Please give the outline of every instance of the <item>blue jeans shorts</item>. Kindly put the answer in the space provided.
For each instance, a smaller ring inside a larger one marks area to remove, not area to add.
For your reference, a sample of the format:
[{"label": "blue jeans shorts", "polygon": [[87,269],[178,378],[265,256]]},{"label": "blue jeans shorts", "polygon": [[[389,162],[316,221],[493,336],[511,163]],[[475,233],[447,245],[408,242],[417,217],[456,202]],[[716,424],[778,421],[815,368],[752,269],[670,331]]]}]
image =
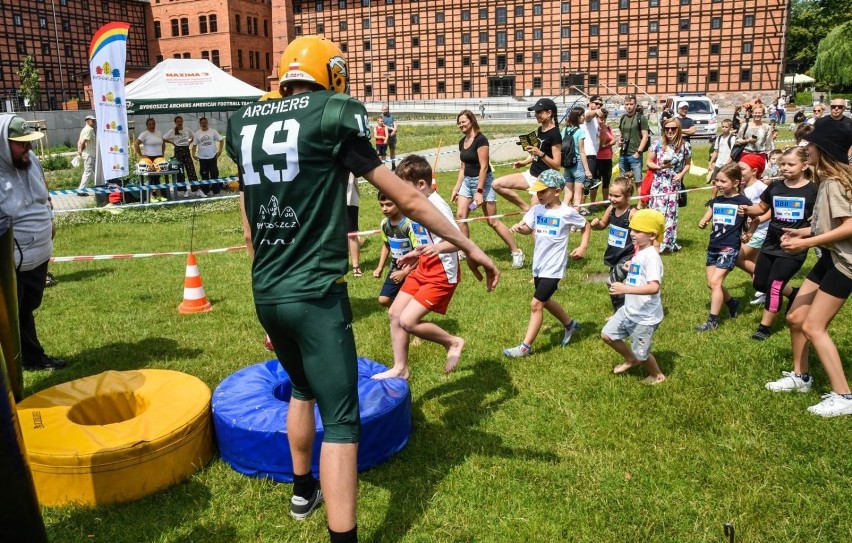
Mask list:
[{"label": "blue jeans shorts", "polygon": [[739,247],[725,247],[718,249],[707,249],[706,266],[715,266],[720,269],[732,270],[735,266],[740,251]]},{"label": "blue jeans shorts", "polygon": [[[473,199],[477,189],[479,181],[479,176],[465,176],[460,187],[458,195],[469,199]],[[491,172],[489,172],[486,177],[483,195],[483,201],[488,202],[496,202],[497,198],[496,190],[495,192],[492,187],[494,178]]]}]

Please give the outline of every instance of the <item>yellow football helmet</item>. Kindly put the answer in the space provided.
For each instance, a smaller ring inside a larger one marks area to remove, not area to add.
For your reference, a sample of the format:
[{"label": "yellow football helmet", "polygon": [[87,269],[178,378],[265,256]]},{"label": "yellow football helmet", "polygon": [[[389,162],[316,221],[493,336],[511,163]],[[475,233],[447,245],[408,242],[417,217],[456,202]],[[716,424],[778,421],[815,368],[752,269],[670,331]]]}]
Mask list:
[{"label": "yellow football helmet", "polygon": [[137,173],[145,173],[152,172],[156,171],[154,164],[150,158],[146,157],[141,157],[137,164]]},{"label": "yellow football helmet", "polygon": [[170,169],[169,165],[169,161],[164,157],[158,157],[153,160],[153,163],[156,169],[155,171],[167,171]]},{"label": "yellow football helmet", "polygon": [[318,84],[325,89],[337,92],[348,92],[348,72],[345,59],[340,49],[331,41],[321,36],[312,35],[300,37],[292,41],[283,52],[279,66],[279,76],[281,87],[292,81],[305,81]]}]

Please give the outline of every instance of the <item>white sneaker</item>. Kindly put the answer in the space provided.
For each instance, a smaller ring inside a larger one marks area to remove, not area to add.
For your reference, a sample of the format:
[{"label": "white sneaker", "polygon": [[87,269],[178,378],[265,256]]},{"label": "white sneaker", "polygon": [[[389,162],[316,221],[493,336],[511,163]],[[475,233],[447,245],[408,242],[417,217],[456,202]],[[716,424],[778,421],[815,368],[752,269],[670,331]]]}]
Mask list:
[{"label": "white sneaker", "polygon": [[192,195],[199,198],[206,198],[207,195],[202,191],[200,189],[196,189],[196,190],[192,192]]},{"label": "white sneaker", "polygon": [[754,299],[750,302],[750,305],[761,305],[765,303],[765,294],[761,292],[756,292],[755,295]]},{"label": "white sneaker", "polygon": [[820,403],[808,408],[809,412],[825,417],[833,417],[845,415],[852,415],[852,400],[846,399],[841,395],[832,392],[823,395]]},{"label": "white sneaker", "polygon": [[768,390],[776,392],[789,392],[793,391],[802,393],[806,393],[810,391],[814,381],[812,377],[807,381],[804,380],[793,372],[782,371],[783,377],[773,382],[766,383],[765,388]]},{"label": "white sneaker", "polygon": [[523,251],[519,249],[516,253],[512,253],[512,267],[518,269],[523,267],[525,262],[525,257]]}]

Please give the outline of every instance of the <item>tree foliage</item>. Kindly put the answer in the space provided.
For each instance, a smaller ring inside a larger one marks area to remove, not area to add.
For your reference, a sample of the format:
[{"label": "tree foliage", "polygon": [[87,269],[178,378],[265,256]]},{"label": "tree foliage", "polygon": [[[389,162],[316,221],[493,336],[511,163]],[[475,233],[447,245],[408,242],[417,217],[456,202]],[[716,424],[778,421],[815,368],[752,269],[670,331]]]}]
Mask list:
[{"label": "tree foliage", "polygon": [[35,108],[38,104],[41,98],[40,79],[37,67],[32,56],[26,55],[22,62],[18,74],[21,82],[19,91],[22,96],[27,99],[31,107]]},{"label": "tree foliage", "polygon": [[817,79],[835,87],[845,87],[852,86],[852,19],[832,29],[819,43],[816,60],[813,70],[813,74]]}]

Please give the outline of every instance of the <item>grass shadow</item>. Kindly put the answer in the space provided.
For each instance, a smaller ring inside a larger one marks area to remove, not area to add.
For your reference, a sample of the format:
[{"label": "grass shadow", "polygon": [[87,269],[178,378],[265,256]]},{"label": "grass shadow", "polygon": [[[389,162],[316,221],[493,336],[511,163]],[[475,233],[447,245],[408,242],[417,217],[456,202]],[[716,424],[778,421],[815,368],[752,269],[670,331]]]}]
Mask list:
[{"label": "grass shadow", "polygon": [[80,270],[68,273],[57,273],[54,268],[50,270],[55,279],[55,287],[67,282],[71,283],[108,275],[114,273],[114,269],[110,268],[104,268],[85,270]]},{"label": "grass shadow", "polygon": [[554,462],[558,460],[555,454],[524,448],[515,448],[505,445],[502,436],[479,429],[489,417],[518,394],[509,374],[499,360],[489,359],[461,369],[445,383],[427,391],[412,406],[413,432],[408,447],[387,467],[362,474],[361,479],[389,490],[390,496],[385,517],[366,540],[374,543],[399,541],[417,524],[426,512],[447,475],[466,463],[471,456],[479,455],[509,459],[524,458],[531,461]]},{"label": "grass shadow", "polygon": [[353,315],[355,319],[365,319],[375,313],[386,313],[387,309],[379,304],[378,297],[381,284],[376,287],[376,297],[360,298],[351,296],[351,291],[349,299]]}]

